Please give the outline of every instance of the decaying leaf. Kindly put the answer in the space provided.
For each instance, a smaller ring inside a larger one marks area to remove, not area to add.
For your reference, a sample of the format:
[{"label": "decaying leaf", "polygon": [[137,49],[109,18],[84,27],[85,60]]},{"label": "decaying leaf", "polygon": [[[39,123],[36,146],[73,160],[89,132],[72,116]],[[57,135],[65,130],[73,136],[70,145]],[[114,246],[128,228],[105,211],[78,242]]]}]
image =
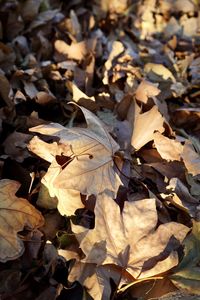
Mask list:
[{"label": "decaying leaf", "polygon": [[44,223],[42,215],[25,199],[19,198],[14,195],[18,189],[20,185],[18,182],[7,179],[4,179],[0,181],[1,192],[0,211],[0,222],[1,226],[0,235],[0,245],[1,243],[0,252],[0,261],[4,262],[15,259],[22,255],[24,250],[24,246],[22,241],[17,234],[17,233],[25,228],[32,230],[35,228],[41,227]]},{"label": "decaying leaf", "polygon": [[181,289],[185,290],[187,292],[194,294],[200,295],[200,269],[199,265],[200,257],[200,222],[198,221],[193,221],[193,228],[191,234],[187,236],[183,243],[184,245],[184,255],[182,260],[179,265],[175,269],[173,274],[169,277],[172,281],[174,285]]},{"label": "decaying leaf", "polygon": [[171,161],[178,160],[176,161],[180,161],[182,150],[183,152],[183,147],[181,143],[177,141],[166,137],[159,132],[155,132],[157,133],[154,133],[154,140],[155,146],[157,150],[163,159]]},{"label": "decaying leaf", "polygon": [[137,150],[138,150],[150,141],[154,139],[154,133],[155,131],[159,131],[160,133],[164,132],[164,126],[163,128],[164,119],[158,110],[157,106],[153,106],[150,110],[144,113],[140,114],[136,114],[135,116],[133,128],[133,132],[131,142],[132,146]]},{"label": "decaying leaf", "polygon": [[125,202],[124,208],[121,215],[119,207],[110,196],[105,193],[98,196],[95,209],[95,229],[81,232],[81,228],[73,225],[72,229],[75,233],[78,232],[77,237],[80,243],[80,246],[86,256],[83,261],[87,263],[94,263],[98,265],[114,264],[120,267],[123,272],[123,276],[127,277],[126,272],[132,276],[132,280],[150,277],[166,271],[170,269],[178,264],[178,256],[176,251],[190,229],[184,225],[174,222],[162,224],[156,228],[158,219],[156,209],[156,199],[146,199],[133,202]]}]

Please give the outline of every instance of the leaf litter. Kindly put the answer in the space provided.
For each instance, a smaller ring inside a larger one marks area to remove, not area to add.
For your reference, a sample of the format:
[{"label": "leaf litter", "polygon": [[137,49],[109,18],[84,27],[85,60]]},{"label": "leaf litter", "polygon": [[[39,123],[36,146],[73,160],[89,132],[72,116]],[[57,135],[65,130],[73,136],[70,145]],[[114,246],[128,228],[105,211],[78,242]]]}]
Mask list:
[{"label": "leaf litter", "polygon": [[199,1],[122,1],[114,0],[92,1],[86,4],[81,1],[39,0],[12,1],[0,1],[0,104],[0,125],[1,139],[0,172],[1,195],[0,210],[1,234],[0,257],[0,298],[5,299],[92,299],[200,299],[199,243],[200,160],[199,91],[200,76],[199,59]]}]

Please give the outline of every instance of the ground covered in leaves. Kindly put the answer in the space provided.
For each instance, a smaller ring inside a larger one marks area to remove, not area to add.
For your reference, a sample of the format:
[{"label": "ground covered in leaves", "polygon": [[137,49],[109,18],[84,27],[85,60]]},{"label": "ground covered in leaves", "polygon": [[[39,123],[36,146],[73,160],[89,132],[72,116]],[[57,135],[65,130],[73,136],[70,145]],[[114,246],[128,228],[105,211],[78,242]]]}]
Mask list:
[{"label": "ground covered in leaves", "polygon": [[135,1],[121,0],[84,1],[78,0],[67,1],[55,0],[0,0],[0,129],[1,133],[0,162],[0,299],[73,300],[146,299],[200,299],[200,94],[200,8],[197,0],[139,0]]}]

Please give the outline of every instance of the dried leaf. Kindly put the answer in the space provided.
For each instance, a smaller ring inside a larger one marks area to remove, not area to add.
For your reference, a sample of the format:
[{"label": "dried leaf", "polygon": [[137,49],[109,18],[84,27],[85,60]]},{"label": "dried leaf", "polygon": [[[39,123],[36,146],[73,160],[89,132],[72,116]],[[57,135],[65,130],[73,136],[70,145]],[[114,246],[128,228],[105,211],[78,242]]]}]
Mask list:
[{"label": "dried leaf", "polygon": [[[80,107],[86,119],[88,126],[87,128],[73,128],[69,129],[57,124],[42,125],[31,128],[31,131],[58,137],[60,140],[57,146],[56,154],[55,155],[56,144],[50,145],[41,141],[37,138],[32,139],[29,145],[30,150],[45,159],[45,156],[52,163],[48,171],[43,180],[43,181],[49,188],[49,185],[53,186],[53,189],[69,189],[78,191],[84,194],[98,194],[108,188],[116,194],[118,188],[121,183],[119,176],[115,172],[113,168],[113,154],[120,148],[108,133],[99,119],[85,108]],[[66,162],[64,165],[58,163],[56,159],[57,155],[62,155]],[[51,148],[53,146],[53,152]],[[43,146],[41,150],[41,145]]]},{"label": "dried leaf", "polygon": [[4,152],[12,158],[19,162],[23,162],[25,158],[29,157],[31,155],[28,153],[27,146],[28,143],[32,137],[31,135],[18,132],[15,131],[9,135],[5,140],[2,145],[4,146]]},{"label": "dried leaf", "polygon": [[176,80],[172,73],[171,72],[171,71],[161,64],[149,63],[147,63],[144,68],[145,71],[148,75],[151,72],[155,73],[156,75],[160,76],[165,80],[171,79],[174,84],[176,81]]},{"label": "dried leaf", "polygon": [[95,49],[96,44],[96,40],[95,39],[92,39],[84,41],[77,43],[73,43],[70,45],[69,45],[65,42],[62,40],[56,40],[54,44],[55,49],[59,55],[60,54],[64,58],[72,59],[80,61],[84,59],[85,57],[89,52],[90,51]]},{"label": "dried leaf", "polygon": [[157,133],[154,133],[154,140],[155,146],[157,150],[163,159],[171,161],[178,160],[176,161],[180,161],[181,155],[183,148],[183,147],[180,142],[176,141],[177,140],[170,139],[164,136],[159,132],[155,132]]},{"label": "dried leaf", "polygon": [[191,234],[187,237],[186,238],[183,243],[184,245],[184,256],[181,262],[176,268],[171,276],[169,276],[175,286],[188,292],[192,294],[195,294],[200,295],[200,269],[199,265],[200,255],[200,222],[193,221],[193,228]]},{"label": "dried leaf", "polygon": [[105,69],[103,81],[104,84],[108,84],[109,82],[109,71],[111,70],[112,66],[113,60],[118,56],[124,51],[124,47],[122,43],[118,41],[114,41],[112,45],[112,49],[109,55],[108,59],[105,64]]},{"label": "dried leaf", "polygon": [[77,238],[80,242],[80,246],[86,256],[83,261],[89,263],[95,263],[98,265],[114,264],[118,266],[123,270],[127,272],[136,279],[150,277],[166,271],[170,269],[178,264],[178,256],[175,250],[177,249],[190,229],[184,225],[173,222],[162,224],[156,229],[158,219],[156,209],[156,199],[146,199],[134,202],[125,202],[124,208],[121,215],[119,206],[115,203],[111,197],[104,193],[98,196],[95,209],[95,228],[86,232],[81,233],[81,229],[73,225],[72,229],[76,234],[78,231]]},{"label": "dried leaf", "polygon": [[19,198],[14,195],[20,186],[18,182],[7,179],[0,180],[1,191],[0,214],[0,221],[1,225],[0,236],[0,242],[1,246],[0,251],[0,261],[4,262],[15,259],[22,255],[24,248],[23,243],[17,234],[18,232],[23,230],[24,227],[28,229],[32,230],[39,227],[43,225],[44,221],[42,215],[25,199]]},{"label": "dried leaf", "polygon": [[8,106],[12,106],[13,105],[11,100],[9,96],[10,89],[10,85],[9,82],[5,76],[1,73],[0,74],[0,95],[4,101]]},{"label": "dried leaf", "polygon": [[167,185],[167,190],[171,191],[173,192],[172,199],[172,203],[187,212],[193,217],[195,217],[198,213],[199,205],[199,201],[195,198],[191,196],[186,186],[177,178],[172,178],[170,181],[168,187]]},{"label": "dried leaf", "polygon": [[160,89],[158,89],[158,84],[154,84],[148,81],[144,80],[143,80],[138,87],[136,91],[135,97],[139,100],[144,103],[147,103],[149,97],[157,96],[160,92]]},{"label": "dried leaf", "polygon": [[157,106],[153,106],[150,110],[144,113],[140,114],[136,113],[133,128],[133,132],[131,142],[132,146],[137,150],[138,150],[150,141],[154,139],[154,133],[155,131],[159,131],[160,133],[164,132],[164,126],[163,128],[164,119],[158,110]]},{"label": "dried leaf", "polygon": [[187,140],[184,145],[182,155],[181,155],[183,159],[185,165],[188,171],[188,173],[193,174],[191,175],[195,176],[200,174],[200,156],[195,150],[192,144],[189,140]]}]

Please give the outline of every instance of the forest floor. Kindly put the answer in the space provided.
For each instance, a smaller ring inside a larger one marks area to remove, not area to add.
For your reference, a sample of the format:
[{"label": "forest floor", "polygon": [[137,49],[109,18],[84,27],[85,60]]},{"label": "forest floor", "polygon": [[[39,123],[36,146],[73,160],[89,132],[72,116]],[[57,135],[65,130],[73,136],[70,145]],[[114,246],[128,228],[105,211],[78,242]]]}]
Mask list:
[{"label": "forest floor", "polygon": [[0,300],[32,299],[39,300],[95,300],[200,299],[200,88],[200,9],[198,0],[139,0],[135,1],[121,0],[64,1],[58,0],[0,0],[0,130],[1,134],[0,161]]}]

